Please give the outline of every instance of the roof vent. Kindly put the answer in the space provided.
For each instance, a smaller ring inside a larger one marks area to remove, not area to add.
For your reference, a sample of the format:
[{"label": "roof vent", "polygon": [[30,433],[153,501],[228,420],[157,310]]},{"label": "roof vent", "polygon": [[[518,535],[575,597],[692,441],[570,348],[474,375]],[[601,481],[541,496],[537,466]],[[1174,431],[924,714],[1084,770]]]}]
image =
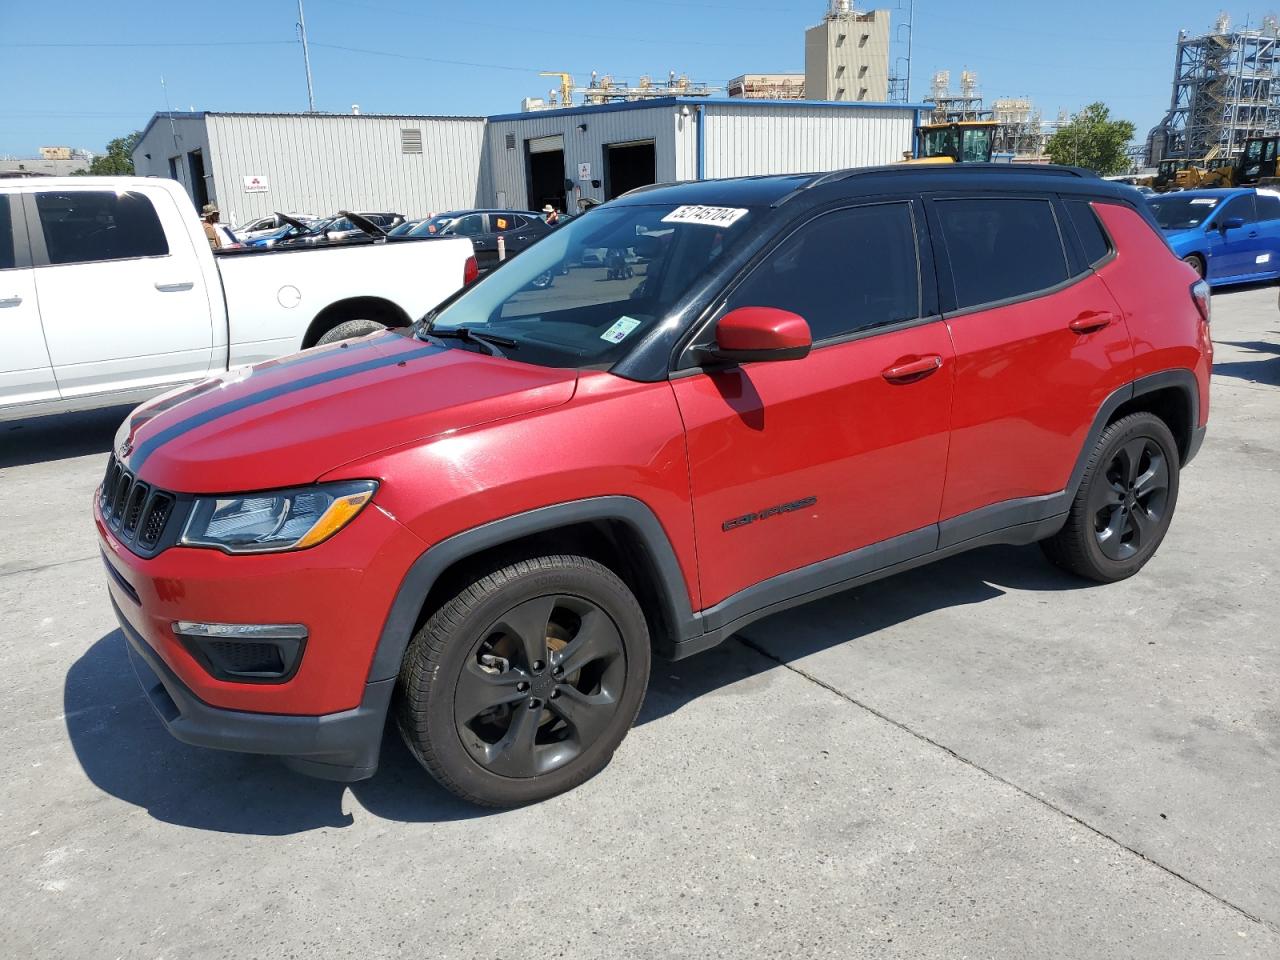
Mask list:
[{"label": "roof vent", "polygon": [[418,128],[402,128],[400,132],[401,136],[401,148],[402,154],[423,154],[422,130]]}]

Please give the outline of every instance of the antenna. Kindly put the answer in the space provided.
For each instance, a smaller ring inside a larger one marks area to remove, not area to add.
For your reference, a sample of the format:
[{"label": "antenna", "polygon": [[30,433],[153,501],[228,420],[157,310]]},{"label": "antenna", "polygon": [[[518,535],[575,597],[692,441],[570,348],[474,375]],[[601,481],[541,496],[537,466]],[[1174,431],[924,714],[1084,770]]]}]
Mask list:
[{"label": "antenna", "polygon": [[[178,145],[178,137],[167,90],[167,86],[164,76],[161,75],[160,80],[166,111],[175,153],[181,158],[183,152]],[[174,165],[179,172],[179,181],[185,185],[185,163],[179,163]]]},{"label": "antenna", "polygon": [[300,35],[303,53],[306,78],[308,101],[309,107],[308,112],[315,113],[315,106],[311,70],[309,56],[309,51],[303,6],[303,0],[298,0],[298,21],[297,25]]}]

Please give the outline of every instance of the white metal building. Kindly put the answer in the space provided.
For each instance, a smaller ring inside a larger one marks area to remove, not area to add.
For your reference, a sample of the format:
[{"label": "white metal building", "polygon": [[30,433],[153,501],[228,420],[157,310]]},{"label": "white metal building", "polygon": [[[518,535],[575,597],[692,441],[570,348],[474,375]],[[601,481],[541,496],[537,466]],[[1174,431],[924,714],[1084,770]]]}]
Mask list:
[{"label": "white metal building", "polygon": [[325,215],[341,210],[394,211],[417,217],[434,211],[482,205],[488,192],[481,181],[485,119],[478,117],[395,116],[351,114],[267,114],[204,112],[156,113],[146,128],[133,156],[138,175],[171,177],[185,184],[197,208],[212,200],[220,206],[223,222],[235,224],[278,211]]},{"label": "white metal building", "polygon": [[578,197],[608,200],[647,183],[775,173],[808,172],[897,162],[913,150],[914,129],[924,105],[892,103],[845,103],[791,100],[778,101],[671,97],[662,99],[490,116],[485,140],[493,205],[540,209],[545,203],[575,211]]},{"label": "white metal building", "polygon": [[491,118],[314,114],[162,113],[154,115],[133,155],[139,175],[167,176],[184,183],[197,207],[211,200],[219,204],[224,222],[235,224],[276,211],[327,215],[341,209],[400,212],[409,216],[480,206],[541,209],[547,202],[561,210],[577,210],[581,197],[604,201],[648,183],[760,174],[816,171],[896,162],[911,150],[922,104],[672,97],[500,115]]}]

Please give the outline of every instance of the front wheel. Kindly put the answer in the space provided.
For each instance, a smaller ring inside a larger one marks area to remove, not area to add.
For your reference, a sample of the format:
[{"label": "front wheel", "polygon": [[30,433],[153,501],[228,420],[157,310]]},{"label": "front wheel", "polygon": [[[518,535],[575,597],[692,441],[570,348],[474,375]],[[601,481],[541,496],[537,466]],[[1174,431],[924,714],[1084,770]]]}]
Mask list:
[{"label": "front wheel", "polygon": [[1062,531],[1040,543],[1047,556],[1057,565],[1080,576],[1100,582],[1114,582],[1134,575],[1154,555],[1169,527],[1177,501],[1180,463],[1176,442],[1166,424],[1156,416],[1146,412],[1129,415],[1108,426],[1094,448]]},{"label": "front wheel", "polygon": [[633,723],[642,702],[649,675],[650,649],[646,620],[631,590],[605,566],[582,556],[545,556],[516,562],[469,581],[433,612],[410,644],[397,683],[397,722],[404,740],[421,764],[446,788],[466,800],[485,806],[508,807],[542,800],[578,786],[604,769]]}]

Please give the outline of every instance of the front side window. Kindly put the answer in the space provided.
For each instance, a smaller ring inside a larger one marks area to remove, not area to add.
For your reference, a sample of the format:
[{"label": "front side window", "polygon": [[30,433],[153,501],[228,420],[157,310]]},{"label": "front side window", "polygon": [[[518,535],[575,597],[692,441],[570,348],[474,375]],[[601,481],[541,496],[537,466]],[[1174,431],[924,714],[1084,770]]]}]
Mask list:
[{"label": "front side window", "polygon": [[0,195],[0,269],[10,269],[16,267],[16,255],[13,230],[13,215],[11,209],[9,196]]},{"label": "front side window", "polygon": [[151,201],[141,192],[91,191],[37,192],[35,199],[50,263],[55,265],[165,256],[169,251],[164,231]]},{"label": "front side window", "polygon": [[991,129],[984,127],[968,128],[963,129],[961,162],[982,163],[989,162],[991,158]]},{"label": "front side window", "polygon": [[418,335],[440,335],[447,343],[469,346],[460,330],[503,339],[497,348],[513,360],[558,367],[609,367],[665,318],[671,310],[728,252],[748,239],[757,213],[747,208],[631,204],[601,208],[554,230],[444,307]]},{"label": "front side window", "polygon": [[771,253],[731,294],[726,309],[759,305],[787,310],[807,320],[814,343],[919,317],[921,300],[916,241],[910,205],[904,201],[853,208],[826,214],[800,228]]},{"label": "front side window", "polygon": [[451,234],[461,236],[475,236],[485,232],[484,223],[484,216],[480,214],[471,214],[457,219],[447,231]]},{"label": "front side window", "polygon": [[1257,218],[1255,212],[1253,195],[1240,195],[1232,199],[1226,204],[1217,220],[1221,223],[1232,218],[1241,218],[1246,224],[1255,222]]},{"label": "front side window", "polygon": [[1069,277],[1065,254],[1051,202],[1046,199],[986,198],[935,201],[935,209],[949,255],[958,309],[1030,295],[1065,281]]}]

